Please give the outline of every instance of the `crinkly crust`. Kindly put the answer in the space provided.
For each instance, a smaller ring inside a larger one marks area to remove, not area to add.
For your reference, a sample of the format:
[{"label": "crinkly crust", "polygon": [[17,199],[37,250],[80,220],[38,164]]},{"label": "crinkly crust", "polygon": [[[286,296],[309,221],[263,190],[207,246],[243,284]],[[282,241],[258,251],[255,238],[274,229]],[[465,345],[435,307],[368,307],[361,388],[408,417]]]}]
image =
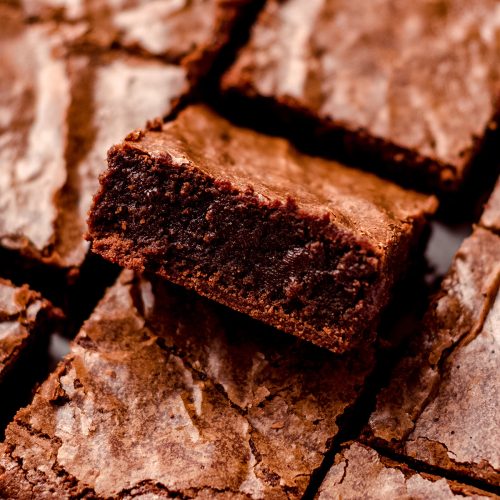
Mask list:
[{"label": "crinkly crust", "polygon": [[338,432],[338,419],[356,400],[373,360],[371,351],[347,357],[339,357],[272,330],[165,283],[138,279],[126,271],[115,286],[111,288],[75,340],[71,352],[39,390],[32,404],[19,412],[7,431],[0,461],[0,494],[18,498],[118,497],[177,496],[184,498],[299,498],[305,490],[312,472],[320,465],[331,440]]},{"label": "crinkly crust", "polygon": [[328,472],[320,488],[317,496],[317,500],[352,500],[362,498],[369,498],[373,500],[380,500],[402,498],[406,499],[423,498],[431,498],[437,500],[449,500],[457,498],[464,500],[494,498],[492,494],[460,483],[428,474],[419,473],[402,464],[386,458],[380,455],[374,450],[358,443],[353,443],[344,447],[335,458],[335,463]]},{"label": "crinkly crust", "polygon": [[303,118],[316,125],[317,133],[332,149],[341,142],[349,156],[373,163],[376,157],[378,166],[400,177],[417,178],[442,189],[456,189],[464,180],[468,169],[489,130],[496,129],[499,119],[500,50],[497,41],[500,31],[498,22],[499,6],[496,0],[476,0],[472,8],[467,0],[416,2],[345,0],[316,0],[305,3],[300,0],[269,0],[253,28],[249,43],[241,51],[235,63],[223,80],[223,90],[235,95],[263,104],[269,113],[286,116],[283,123],[290,124]]},{"label": "crinkly crust", "polygon": [[370,418],[366,433],[369,441],[397,450],[427,463],[483,480],[498,486],[500,475],[500,457],[498,447],[500,428],[498,405],[500,398],[500,315],[500,237],[485,229],[478,227],[462,245],[455,257],[453,265],[426,317],[423,333],[415,339],[410,352],[397,366],[387,387],[378,395],[376,408]]},{"label": "crinkly crust", "polygon": [[80,267],[87,253],[88,245],[82,238],[85,228],[85,218],[103,168],[107,149],[134,128],[144,126],[146,121],[160,114],[169,112],[177,100],[189,91],[185,69],[160,62],[117,53],[100,54],[75,52],[74,46],[84,28],[81,24],[59,25],[52,23],[26,24],[17,11],[2,4],[0,8],[3,26],[0,36],[0,56],[2,60],[0,79],[1,100],[0,109],[4,121],[0,135],[0,188],[2,195],[0,206],[0,246],[16,250],[34,259],[65,268]]},{"label": "crinkly crust", "polygon": [[58,315],[48,301],[44,300],[38,293],[30,290],[27,286],[17,287],[7,281],[0,279],[0,384],[9,372],[15,368],[24,352],[29,346],[47,336],[47,320]]}]

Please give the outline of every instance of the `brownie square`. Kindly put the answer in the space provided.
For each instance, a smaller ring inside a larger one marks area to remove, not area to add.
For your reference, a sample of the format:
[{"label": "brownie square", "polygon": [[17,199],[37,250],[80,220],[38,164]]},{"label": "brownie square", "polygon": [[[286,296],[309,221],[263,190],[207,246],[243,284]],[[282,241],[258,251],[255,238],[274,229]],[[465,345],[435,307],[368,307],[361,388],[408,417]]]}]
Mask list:
[{"label": "brownie square", "polygon": [[43,340],[48,341],[48,320],[54,318],[57,314],[48,301],[44,300],[38,293],[30,290],[27,286],[17,287],[8,281],[0,279],[0,386],[23,357],[24,352],[28,350],[32,344],[44,344]]},{"label": "brownie square", "polygon": [[121,138],[132,128],[144,125],[147,120],[170,111],[172,103],[185,93],[188,87],[184,69],[151,59],[147,60],[116,52],[104,53],[79,53],[72,47],[81,30],[81,25],[25,24],[19,12],[2,4],[0,8],[3,26],[0,35],[0,57],[2,64],[0,75],[0,111],[3,118],[0,134],[0,192],[0,246],[17,251],[38,261],[62,268],[80,268],[89,249],[82,237],[91,197],[98,184],[97,178],[105,165],[107,147]]},{"label": "brownie square", "polygon": [[[442,284],[441,290],[432,303],[426,315],[422,332],[414,341],[407,354],[396,367],[389,384],[378,395],[376,408],[371,416],[365,434],[367,441],[394,450],[431,465],[496,486],[500,486],[500,412],[498,407],[500,399],[500,236],[478,225],[457,252],[450,270]],[[496,197],[495,193],[485,213],[492,213]]]},{"label": "brownie square", "polygon": [[49,334],[58,326],[61,319],[61,313],[37,293],[24,286],[19,287],[6,280],[0,278],[0,439],[2,438],[5,427],[11,420],[17,410],[28,403],[32,399],[34,385],[47,376]]},{"label": "brownie square", "polygon": [[126,141],[109,151],[107,172],[101,177],[101,189],[95,197],[89,220],[89,233],[94,251],[113,262],[132,269],[150,271],[257,319],[334,351],[341,352],[372,335],[380,312],[389,300],[392,286],[407,267],[436,203],[433,198],[405,190],[369,174],[345,167],[337,163],[303,155],[292,148],[288,142],[234,126],[206,107],[199,105],[187,108],[173,121],[155,129],[133,132]]},{"label": "brownie square", "polygon": [[82,43],[104,48],[119,47],[145,55],[159,56],[170,63],[185,65],[193,77],[204,76],[222,50],[230,41],[240,21],[244,20],[258,2],[251,0],[193,0],[187,1],[163,0],[101,0],[97,1],[79,0],[21,0],[20,4],[25,16],[31,20],[55,20],[69,22],[80,22],[84,28],[79,39]]},{"label": "brownie square", "polygon": [[320,488],[316,499],[321,500],[357,500],[363,498],[374,500],[401,499],[449,499],[456,498],[463,499],[478,499],[497,498],[494,494],[449,479],[415,471],[406,465],[382,456],[373,449],[355,442],[344,446],[335,458],[335,463],[328,472]]},{"label": "brownie square", "polygon": [[332,0],[305,2],[298,0],[270,0],[266,4],[247,44],[223,80],[223,89],[253,110],[256,103],[263,105],[269,116],[280,116],[287,126],[304,134],[304,119],[333,153],[338,153],[339,145],[348,158],[366,162],[367,167],[378,167],[401,179],[422,182],[433,188],[452,191],[462,184],[469,168],[489,131],[497,128],[500,116],[499,87],[500,83],[499,9],[497,0],[478,0],[473,3],[463,0],[401,2],[393,0],[362,1]]},{"label": "brownie square", "polygon": [[6,431],[6,440],[0,447],[0,496],[20,498],[71,498],[88,496],[94,498],[168,497],[197,498],[301,498],[314,470],[320,465],[332,439],[338,434],[341,418],[355,402],[373,365],[373,351],[369,349],[346,356],[338,356],[267,327],[163,281],[141,279],[126,271],[108,292],[75,339],[70,353],[38,391],[31,405],[19,412]]}]

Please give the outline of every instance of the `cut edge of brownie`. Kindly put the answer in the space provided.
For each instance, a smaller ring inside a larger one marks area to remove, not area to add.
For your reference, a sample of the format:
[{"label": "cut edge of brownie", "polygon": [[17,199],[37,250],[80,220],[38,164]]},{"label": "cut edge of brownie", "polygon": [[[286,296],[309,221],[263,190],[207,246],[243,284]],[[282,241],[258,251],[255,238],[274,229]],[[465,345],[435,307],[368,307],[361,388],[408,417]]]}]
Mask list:
[{"label": "cut edge of brownie", "polygon": [[[389,301],[392,284],[402,273],[412,250],[420,246],[426,224],[426,213],[419,220],[404,221],[399,243],[390,247],[387,253],[361,237],[356,240],[348,232],[330,225],[329,216],[315,217],[301,211],[291,198],[286,203],[267,201],[249,189],[244,192],[199,171],[190,164],[175,165],[167,153],[153,157],[139,147],[126,142],[111,149],[108,156],[108,171],[101,176],[101,189],[95,197],[89,220],[89,236],[93,250],[108,260],[136,270],[153,272],[232,308],[336,352],[341,352],[374,336],[379,314]],[[119,223],[116,213],[127,210],[127,221]],[[167,261],[168,267],[158,263],[158,256]],[[238,227],[246,228],[238,241]],[[299,267],[302,280],[294,278]],[[282,275],[289,279],[286,284],[278,278]],[[141,208],[145,195],[147,199],[146,209]],[[166,192],[159,193],[158,185]],[[285,254],[283,265],[278,264]],[[337,324],[333,330],[328,324]]]},{"label": "cut edge of brownie", "polygon": [[337,159],[397,181],[405,186],[425,190],[436,190],[442,195],[460,192],[474,164],[491,135],[497,135],[500,127],[500,95],[496,102],[495,111],[485,126],[482,137],[472,137],[472,146],[467,150],[461,152],[462,161],[456,165],[428,156],[383,138],[375,136],[362,128],[352,126],[343,120],[337,120],[333,117],[318,116],[295,98],[288,96],[275,97],[261,94],[247,80],[239,81],[241,74],[231,69],[222,78],[220,87],[222,92],[219,103],[224,113],[240,122],[250,122],[258,128],[263,127],[256,117],[266,116],[266,122],[263,126],[271,133],[288,137],[307,152],[319,153],[324,156]]}]

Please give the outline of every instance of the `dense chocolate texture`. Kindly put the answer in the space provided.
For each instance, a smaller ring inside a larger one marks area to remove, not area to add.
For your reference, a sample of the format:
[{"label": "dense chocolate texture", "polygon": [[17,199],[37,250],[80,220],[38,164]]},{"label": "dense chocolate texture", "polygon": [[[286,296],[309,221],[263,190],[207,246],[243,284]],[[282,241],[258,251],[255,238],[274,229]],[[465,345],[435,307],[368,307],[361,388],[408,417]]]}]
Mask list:
[{"label": "dense chocolate texture", "polygon": [[20,252],[43,262],[67,268],[81,266],[89,247],[82,237],[85,227],[85,219],[93,193],[97,188],[97,177],[105,165],[105,155],[109,146],[120,139],[132,128],[144,125],[147,120],[170,110],[173,101],[183,94],[187,88],[185,70],[159,62],[116,53],[102,54],[75,53],[71,48],[83,28],[79,24],[60,26],[50,23],[30,25],[24,24],[18,12],[1,4],[2,28],[0,35],[0,57],[2,64],[0,75],[0,113],[3,119],[0,134],[0,245]]},{"label": "dense chocolate texture", "polygon": [[118,46],[154,56],[161,56],[170,63],[186,65],[193,76],[199,76],[205,74],[221,51],[230,41],[232,33],[240,19],[244,17],[252,4],[252,0],[117,0],[19,0],[25,14],[30,19],[54,19],[82,23],[85,28],[80,39],[92,45],[103,47]]},{"label": "dense chocolate texture", "polygon": [[422,333],[414,342],[408,354],[397,366],[387,387],[378,395],[376,408],[370,418],[366,436],[369,441],[393,449],[430,464],[488,482],[495,486],[500,486],[500,413],[499,409],[500,393],[500,237],[481,227],[477,227],[471,237],[464,241],[455,258],[451,270],[443,282],[441,291],[432,304],[426,316]]},{"label": "dense chocolate texture", "polygon": [[[0,279],[0,386],[9,373],[14,369],[28,347],[42,338],[48,339],[47,320],[55,314],[50,304],[37,293],[30,290],[26,286],[16,287],[7,281]],[[0,402],[0,406],[4,406],[5,402]]]},{"label": "dense chocolate texture", "polygon": [[478,499],[497,498],[493,494],[453,481],[426,474],[416,472],[405,465],[390,460],[380,455],[374,450],[358,443],[353,443],[344,448],[335,458],[335,463],[328,472],[320,488],[316,499],[321,500],[357,500],[363,498],[374,500],[401,499],[423,499],[448,500],[459,498],[463,500],[468,499]]},{"label": "dense chocolate texture", "polygon": [[101,189],[95,198],[89,221],[89,234],[93,241],[93,250],[112,261],[133,269],[151,271],[246,314],[335,351],[343,351],[366,334],[372,333],[379,313],[388,301],[392,284],[407,266],[410,253],[425,227],[427,215],[435,209],[435,199],[404,190],[390,183],[335,163],[299,154],[285,141],[236,127],[203,106],[193,106],[182,112],[177,119],[156,130],[134,133],[123,143],[110,150],[107,171],[101,178]]},{"label": "dense chocolate texture", "polygon": [[339,418],[355,401],[373,364],[373,354],[370,348],[351,356],[337,356],[265,326],[165,282],[140,280],[126,270],[115,286],[111,288],[75,340],[70,353],[39,390],[30,406],[20,411],[6,432],[6,441],[0,448],[0,495],[17,498],[132,498],[172,497],[189,498],[301,498],[314,469],[319,466],[332,438],[337,435]]},{"label": "dense chocolate texture", "polygon": [[335,144],[341,143],[356,158],[361,155],[373,164],[377,157],[383,168],[389,167],[395,175],[425,178],[428,184],[447,190],[456,188],[462,181],[488,130],[496,128],[500,118],[500,45],[500,6],[496,0],[478,0],[472,5],[468,0],[439,0],[408,2],[381,0],[366,2],[362,0],[315,0],[309,3],[298,0],[269,0],[253,30],[250,40],[223,81],[223,88],[233,94],[259,101],[276,114],[285,116],[288,126],[300,116],[313,120],[317,127],[317,133]]}]

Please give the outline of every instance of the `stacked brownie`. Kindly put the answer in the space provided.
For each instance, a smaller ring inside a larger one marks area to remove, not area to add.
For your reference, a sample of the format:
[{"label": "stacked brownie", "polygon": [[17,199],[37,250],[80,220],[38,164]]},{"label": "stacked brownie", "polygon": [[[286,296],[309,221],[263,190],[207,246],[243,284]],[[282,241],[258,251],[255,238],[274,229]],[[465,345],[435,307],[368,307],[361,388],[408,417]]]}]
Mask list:
[{"label": "stacked brownie", "polygon": [[380,312],[388,302],[394,282],[403,274],[420,243],[429,216],[437,208],[434,198],[406,190],[372,175],[339,164],[299,153],[288,142],[235,126],[206,107],[189,106],[173,121],[148,130],[133,132],[124,143],[110,150],[107,171],[101,179],[101,189],[95,197],[89,220],[89,228],[94,250],[109,260],[139,271],[150,271],[269,324],[334,351],[342,352],[363,340],[372,339]]},{"label": "stacked brownie", "polygon": [[[499,409],[500,180],[434,296],[429,296],[422,260],[439,200],[446,190],[460,203],[469,173],[486,167],[499,116],[500,9],[494,0],[397,1],[209,0],[175,1],[16,0],[0,2],[0,163],[0,433],[0,499],[113,498],[273,498],[500,498]],[[62,322],[68,332],[79,330],[59,364],[47,369],[47,342]],[[65,317],[38,293],[3,279],[7,275],[64,300],[77,288]],[[416,298],[427,310],[423,318],[408,318],[404,304]],[[43,366],[22,389],[19,374],[30,374],[38,364]]]}]

